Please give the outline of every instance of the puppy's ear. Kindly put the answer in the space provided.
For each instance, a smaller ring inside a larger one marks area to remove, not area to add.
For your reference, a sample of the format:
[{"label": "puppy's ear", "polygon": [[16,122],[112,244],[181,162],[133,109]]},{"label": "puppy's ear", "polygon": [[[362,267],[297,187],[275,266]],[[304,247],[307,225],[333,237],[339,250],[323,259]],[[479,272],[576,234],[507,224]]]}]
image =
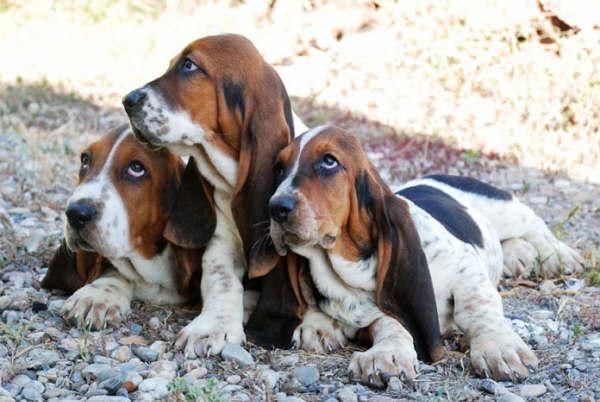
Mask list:
[{"label": "puppy's ear", "polygon": [[[293,122],[289,99],[284,86],[274,69],[264,61],[261,70],[257,72],[255,79],[245,82],[245,86],[238,83],[224,82],[222,92],[223,104],[230,109],[229,115],[241,117],[237,181],[232,202],[232,211],[242,239],[250,272],[265,274],[273,268],[279,259],[273,247],[262,247],[259,253],[255,253],[258,242],[263,242],[268,234],[269,226],[268,201],[275,190],[274,164],[279,151],[290,143],[293,133]],[[257,264],[257,269],[252,268],[253,264]]]},{"label": "puppy's ear", "polygon": [[194,248],[192,249],[173,246],[177,266],[176,275],[176,281],[179,293],[184,296],[186,301],[193,303],[199,302],[201,301],[199,289],[200,289],[202,270],[202,256],[205,249],[204,248],[198,249]]},{"label": "puppy's ear", "polygon": [[430,274],[425,255],[420,244],[420,239],[409,212],[407,204],[390,191],[374,170],[365,176],[369,187],[367,191],[373,217],[378,259],[377,272],[376,302],[381,310],[399,320],[412,335],[419,358],[429,361],[436,361],[442,358],[444,353],[442,344],[434,292]]},{"label": "puppy's ear", "polygon": [[167,223],[162,236],[169,242],[180,247],[197,249],[205,246],[213,235],[216,225],[216,216],[213,204],[212,189],[200,174],[194,159],[190,157],[181,178],[176,197],[170,209]]},{"label": "puppy's ear", "polygon": [[41,287],[48,289],[56,289],[71,293],[97,278],[103,271],[109,263],[97,254],[93,252],[83,251],[69,251],[64,238],[49,263],[48,270],[41,283]]}]

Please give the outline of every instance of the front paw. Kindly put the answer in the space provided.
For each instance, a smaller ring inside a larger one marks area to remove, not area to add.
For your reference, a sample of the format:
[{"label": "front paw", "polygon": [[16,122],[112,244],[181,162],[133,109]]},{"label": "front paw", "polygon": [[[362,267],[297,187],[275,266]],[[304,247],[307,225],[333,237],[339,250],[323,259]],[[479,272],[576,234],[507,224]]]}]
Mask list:
[{"label": "front paw", "polygon": [[320,353],[332,352],[346,345],[347,340],[342,329],[337,321],[321,312],[309,310],[306,313],[301,324],[294,330],[292,341],[295,347],[309,352]]},{"label": "front paw", "polygon": [[471,364],[476,373],[483,376],[492,377],[496,380],[520,380],[528,377],[529,373],[528,367],[532,369],[536,368],[538,364],[538,359],[528,346],[524,343],[520,337],[510,329],[506,328],[505,330],[487,333],[479,335],[473,338],[470,343],[470,348]]},{"label": "front paw", "polygon": [[371,386],[382,387],[386,385],[388,380],[391,376],[398,376],[410,380],[414,379],[416,375],[415,367],[417,363],[417,355],[413,345],[401,339],[391,338],[382,340],[366,351],[353,353],[349,369],[353,378]]},{"label": "front paw", "polygon": [[99,330],[104,328],[108,325],[113,326],[117,326],[128,314],[130,310],[130,299],[125,295],[121,294],[114,288],[109,288],[92,283],[85,286],[78,290],[66,300],[60,312],[66,320],[73,321],[79,326],[84,327],[88,327]]},{"label": "front paw", "polygon": [[181,330],[175,342],[176,347],[184,350],[186,358],[202,357],[220,353],[224,347],[226,343],[232,343],[240,345],[246,341],[241,318],[237,320],[233,317],[226,315],[215,315],[208,313],[202,313]]}]

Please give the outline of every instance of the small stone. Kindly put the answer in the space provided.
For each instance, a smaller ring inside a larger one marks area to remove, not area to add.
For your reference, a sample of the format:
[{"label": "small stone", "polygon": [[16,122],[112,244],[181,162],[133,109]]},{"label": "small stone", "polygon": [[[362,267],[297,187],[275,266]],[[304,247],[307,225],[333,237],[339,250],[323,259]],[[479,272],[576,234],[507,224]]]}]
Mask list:
[{"label": "small stone", "polygon": [[156,329],[160,328],[161,324],[160,320],[158,317],[154,316],[150,318],[148,322],[149,327],[156,330]]},{"label": "small stone", "polygon": [[35,369],[42,368],[42,366],[52,366],[61,359],[56,351],[37,348],[39,349],[33,349],[27,356],[27,367]]},{"label": "small stone", "polygon": [[148,378],[143,381],[138,385],[138,389],[143,392],[154,391],[160,391],[164,390],[165,393],[167,393],[167,386],[170,382],[166,378],[157,377],[153,378]]},{"label": "small stone", "polygon": [[525,384],[521,386],[519,394],[524,398],[534,398],[544,394],[547,390],[546,386],[542,384]]},{"label": "small stone", "polygon": [[496,394],[497,390],[496,389],[498,384],[493,380],[489,379],[485,379],[481,380],[478,385],[478,389],[486,392],[493,395]]},{"label": "small stone", "polygon": [[539,285],[539,290],[542,295],[547,295],[552,293],[557,287],[552,280],[545,280]]},{"label": "small stone", "polygon": [[497,400],[497,402],[525,402],[525,400],[519,396],[513,393],[509,392],[500,396]]},{"label": "small stone", "polygon": [[100,395],[96,395],[98,396],[93,396],[87,399],[87,402],[130,402],[130,399],[122,396],[114,396]]},{"label": "small stone", "polygon": [[583,349],[587,351],[600,350],[600,334],[597,333],[589,335],[586,340],[581,345]]},{"label": "small stone", "polygon": [[546,336],[542,335],[533,335],[530,339],[530,344],[537,350],[544,349],[548,347],[548,339]]},{"label": "small stone", "polygon": [[109,365],[114,363],[114,361],[112,359],[105,356],[99,355],[95,355],[93,361],[94,359],[94,363],[103,364],[107,364]]},{"label": "small stone", "polygon": [[276,366],[282,368],[292,367],[298,363],[299,359],[297,355],[287,355],[289,356],[284,356],[276,361]]},{"label": "small stone", "polygon": [[133,334],[138,335],[143,331],[143,327],[140,325],[136,323],[132,323],[130,326],[130,330]]},{"label": "small stone", "polygon": [[103,364],[94,363],[88,365],[81,371],[81,375],[82,375],[84,379],[91,380],[96,380],[101,372],[111,371],[113,370],[109,364]]},{"label": "small stone", "polygon": [[161,377],[166,379],[171,380],[176,377],[177,368],[178,366],[176,362],[172,361],[164,360],[160,360],[150,364],[150,377]]},{"label": "small stone", "polygon": [[157,360],[158,360],[159,354],[153,350],[146,346],[132,345],[131,349],[134,355],[135,355],[143,361],[146,362],[153,362]]},{"label": "small stone", "polygon": [[107,390],[109,394],[114,394],[123,384],[125,380],[125,375],[119,373],[116,375],[114,375],[106,379],[98,384],[99,387]]},{"label": "small stone", "polygon": [[543,320],[550,319],[554,317],[554,312],[549,310],[535,310],[530,313],[531,317],[538,320]]},{"label": "small stone", "polygon": [[251,354],[244,349],[239,345],[231,343],[227,343],[223,349],[221,355],[224,360],[229,360],[237,362],[241,367],[248,367],[254,365],[254,360]]},{"label": "small stone", "polygon": [[111,357],[116,360],[120,362],[125,362],[131,359],[132,355],[130,348],[131,347],[125,346],[121,346],[117,348],[111,353]]},{"label": "small stone", "polygon": [[262,380],[269,389],[273,389],[277,383],[280,377],[279,373],[273,370],[269,369],[265,370],[261,373],[261,378]]},{"label": "small stone", "polygon": [[301,366],[294,369],[294,376],[299,382],[305,386],[309,386],[319,380],[319,373],[318,369],[314,366]]},{"label": "small stone", "polygon": [[147,340],[142,337],[138,335],[130,335],[132,336],[123,337],[119,339],[119,343],[122,345],[136,345],[145,346],[149,344],[148,340]]},{"label": "small stone", "polygon": [[199,367],[188,372],[188,375],[192,376],[195,379],[200,379],[206,376],[208,372],[208,370],[204,367]]},{"label": "small stone", "polygon": [[393,376],[389,378],[387,386],[387,391],[390,392],[399,392],[401,391],[403,387],[402,383],[398,377],[397,376]]},{"label": "small stone", "polygon": [[167,343],[163,341],[154,341],[150,346],[150,348],[159,354],[159,356],[162,356],[165,352],[167,348]]},{"label": "small stone", "polygon": [[13,325],[18,324],[21,319],[21,313],[17,311],[7,310],[6,310],[2,312],[2,319],[9,325]]},{"label": "small stone", "polygon": [[358,401],[358,397],[350,386],[347,386],[343,387],[339,390],[338,391],[336,395],[340,402],[356,402]]},{"label": "small stone", "polygon": [[43,401],[43,399],[42,395],[40,391],[33,387],[25,387],[21,393],[21,397],[29,401]]},{"label": "small stone", "polygon": [[231,375],[226,378],[226,382],[230,384],[237,384],[241,381],[241,377],[238,375]]},{"label": "small stone", "polygon": [[61,299],[56,299],[58,300],[54,300],[48,303],[48,307],[49,311],[56,313],[59,313],[63,306],[65,302],[65,300]]},{"label": "small stone", "polygon": [[12,297],[12,296],[5,295],[0,297],[0,310],[4,310],[8,308],[8,307],[11,303],[13,298]]}]

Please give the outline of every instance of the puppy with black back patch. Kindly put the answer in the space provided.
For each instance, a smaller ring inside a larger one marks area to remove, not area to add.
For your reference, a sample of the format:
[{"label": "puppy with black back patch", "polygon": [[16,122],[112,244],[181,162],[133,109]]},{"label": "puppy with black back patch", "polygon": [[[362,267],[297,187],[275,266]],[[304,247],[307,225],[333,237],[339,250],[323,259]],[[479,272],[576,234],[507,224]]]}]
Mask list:
[{"label": "puppy with black back patch", "polygon": [[212,205],[212,188],[201,178],[193,158],[185,165],[179,157],[164,149],[153,151],[138,143],[129,127],[121,127],[105,135],[82,151],[78,185],[69,199],[66,209],[65,239],[50,262],[48,271],[42,282],[42,287],[59,289],[74,293],[64,304],[62,311],[66,318],[75,320],[80,324],[100,329],[108,325],[117,325],[129,313],[131,300],[143,300],[158,304],[177,304],[199,299],[197,289],[201,278],[201,258],[204,247],[212,235],[216,222]]},{"label": "puppy with black back patch", "polygon": [[[242,36],[229,34],[205,37],[190,43],[172,61],[163,75],[128,94],[122,101],[134,132],[140,141],[156,147],[165,147],[179,154],[193,156],[203,177],[214,187],[214,204],[217,223],[204,255],[201,292],[204,304],[201,314],[180,332],[176,345],[183,347],[187,356],[219,353],[227,342],[241,344],[246,339],[242,323],[243,309],[243,279],[247,273],[256,276],[277,266],[269,275],[261,279],[262,294],[256,311],[249,327],[263,327],[275,321],[264,318],[268,312],[282,320],[297,323],[301,308],[297,303],[286,271],[290,266],[286,260],[279,258],[269,241],[268,230],[269,220],[267,204],[274,187],[273,165],[277,153],[290,142],[294,135],[294,124],[304,127],[292,112],[285,88],[276,72],[263,58],[251,42]],[[289,338],[293,325],[282,325],[282,338]],[[260,260],[250,260],[252,249],[263,251]],[[264,333],[279,331],[271,328]]]},{"label": "puppy with black back patch", "polygon": [[[312,312],[320,310],[334,319],[347,336],[365,337],[373,344],[369,350],[354,353],[349,367],[356,377],[369,384],[382,385],[390,374],[414,378],[417,358],[435,361],[443,355],[439,333],[457,326],[469,339],[471,362],[477,372],[499,379],[514,379],[527,377],[529,368],[537,367],[537,359],[530,349],[513,330],[503,314],[502,302],[496,287],[503,270],[503,261],[511,266],[518,250],[532,250],[546,261],[545,272],[556,272],[556,260],[572,270],[581,269],[581,259],[575,252],[554,237],[542,220],[510,194],[470,178],[439,175],[413,181],[394,194],[383,181],[367,158],[357,138],[338,128],[323,126],[309,130],[279,153],[275,170],[279,184],[269,203],[271,219],[270,233],[277,251],[282,255],[292,251],[307,258],[315,290],[299,284]],[[294,335],[301,347],[303,341],[301,324]],[[505,272],[516,273],[512,266]]]}]

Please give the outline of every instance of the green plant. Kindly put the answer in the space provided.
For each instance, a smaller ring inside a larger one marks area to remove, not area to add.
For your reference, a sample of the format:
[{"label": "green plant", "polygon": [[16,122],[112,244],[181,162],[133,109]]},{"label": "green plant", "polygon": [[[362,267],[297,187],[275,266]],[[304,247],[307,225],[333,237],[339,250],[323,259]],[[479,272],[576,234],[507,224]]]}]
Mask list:
[{"label": "green plant", "polygon": [[87,323],[89,324],[82,326],[83,333],[78,344],[78,352],[81,357],[85,362],[89,362],[91,359],[91,354],[88,349],[89,343],[89,337],[91,328],[91,324]]},{"label": "green plant", "polygon": [[167,388],[172,400],[190,402],[222,402],[226,401],[218,395],[218,381],[214,378],[208,379],[205,385],[190,385],[186,379],[182,377],[176,377],[168,384]]},{"label": "green plant", "polygon": [[462,157],[464,161],[469,163],[474,161],[481,156],[479,151],[475,150],[467,150],[462,153]]},{"label": "green plant", "polygon": [[578,337],[582,335],[583,335],[583,327],[580,322],[576,322],[573,328],[573,333],[574,337]]},{"label": "green plant", "polygon": [[565,235],[564,228],[564,226],[576,216],[579,211],[580,207],[579,206],[575,206],[575,207],[571,209],[565,218],[553,227],[553,231],[555,236],[560,240],[564,239]]}]

